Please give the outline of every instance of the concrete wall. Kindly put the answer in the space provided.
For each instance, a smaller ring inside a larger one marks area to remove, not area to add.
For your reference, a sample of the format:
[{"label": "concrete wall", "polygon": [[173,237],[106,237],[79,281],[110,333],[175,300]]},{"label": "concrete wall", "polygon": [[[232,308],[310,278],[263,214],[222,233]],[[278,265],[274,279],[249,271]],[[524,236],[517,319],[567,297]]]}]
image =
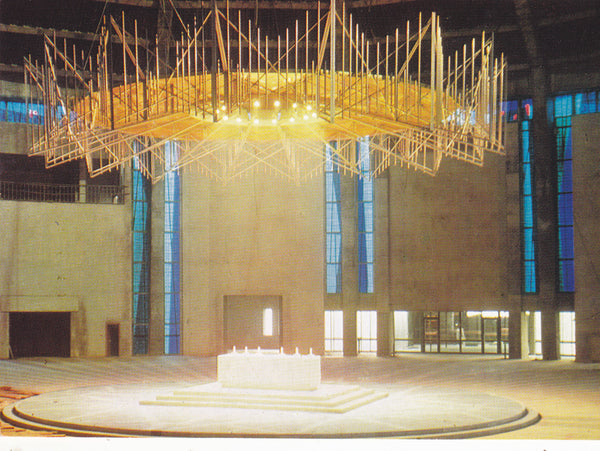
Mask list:
[{"label": "concrete wall", "polygon": [[487,154],[484,168],[453,160],[444,160],[437,175],[432,177],[396,166],[390,169],[390,240],[391,244],[390,279],[390,302],[394,310],[413,310],[454,311],[496,309],[510,310],[507,288],[506,208],[505,166],[504,157]]},{"label": "concrete wall", "polygon": [[0,215],[2,219],[3,235],[0,245],[0,358],[8,358],[8,311],[71,311],[71,356],[102,356],[106,354],[106,322],[120,323],[120,354],[129,354],[131,350],[131,282],[130,205],[96,205],[6,201],[0,201]]},{"label": "concrete wall", "polygon": [[575,306],[576,328],[576,346],[577,360],[584,362],[600,362],[600,243],[599,236],[600,202],[600,114],[587,114],[573,117],[572,127],[573,137],[573,175],[575,266]]},{"label": "concrete wall", "polygon": [[186,354],[212,355],[223,351],[223,296],[246,295],[282,296],[281,342],[287,352],[292,352],[296,346],[304,353],[312,347],[314,352],[321,352],[323,347],[324,236],[324,208],[323,179],[317,178],[297,186],[290,182],[257,175],[226,184],[211,182],[199,175],[185,174],[183,178],[182,207],[183,347]]}]

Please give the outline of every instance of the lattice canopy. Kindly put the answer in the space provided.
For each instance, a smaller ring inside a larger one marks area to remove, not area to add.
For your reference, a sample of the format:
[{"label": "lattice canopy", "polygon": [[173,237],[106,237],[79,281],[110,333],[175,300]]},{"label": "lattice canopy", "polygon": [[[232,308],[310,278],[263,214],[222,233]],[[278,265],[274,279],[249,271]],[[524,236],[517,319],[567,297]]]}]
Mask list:
[{"label": "lattice canopy", "polygon": [[[159,57],[162,43],[138,38],[137,21],[132,33],[126,30],[124,19],[105,18],[96,55],[84,65],[84,55],[46,36],[44,64],[25,59],[25,77],[32,99],[42,99],[45,106],[45,122],[33,130],[31,153],[45,155],[48,167],[84,157],[92,177],[132,162],[156,183],[168,170],[193,169],[225,182],[256,171],[278,174],[298,182],[323,172],[327,144],[336,142],[332,148],[341,169],[348,173],[359,175],[356,140],[367,135],[370,139],[372,176],[376,176],[392,164],[401,164],[435,175],[444,156],[482,165],[485,151],[502,152],[503,123],[499,108],[504,88],[505,58],[494,59],[493,40],[483,37],[444,59],[439,18],[435,15],[407,26],[375,42],[370,42],[352,16],[332,0],[328,8],[309,13],[283,36],[267,37],[250,21],[242,24],[241,13],[213,6],[174,43],[176,56],[173,68]],[[175,140],[180,148],[178,162],[166,164],[164,143]],[[122,64],[122,76],[115,76],[112,69],[115,60]]]}]

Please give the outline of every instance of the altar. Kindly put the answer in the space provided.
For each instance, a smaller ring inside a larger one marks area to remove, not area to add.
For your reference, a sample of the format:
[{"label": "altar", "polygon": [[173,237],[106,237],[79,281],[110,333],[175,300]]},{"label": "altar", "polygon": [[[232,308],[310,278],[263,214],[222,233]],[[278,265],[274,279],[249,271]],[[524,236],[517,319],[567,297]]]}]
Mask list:
[{"label": "altar", "polygon": [[217,375],[218,381],[224,388],[240,388],[294,390],[316,390],[321,382],[321,357],[311,353],[303,355],[299,354],[297,348],[295,354],[286,354],[281,350],[250,350],[238,351],[234,349],[231,353],[219,355],[217,359]]}]

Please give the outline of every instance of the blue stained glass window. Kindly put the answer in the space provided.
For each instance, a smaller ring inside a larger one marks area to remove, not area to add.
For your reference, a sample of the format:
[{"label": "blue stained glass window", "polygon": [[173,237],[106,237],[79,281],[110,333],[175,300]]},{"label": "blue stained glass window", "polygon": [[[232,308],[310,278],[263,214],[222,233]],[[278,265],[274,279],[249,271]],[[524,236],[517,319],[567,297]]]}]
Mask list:
[{"label": "blue stained glass window", "polygon": [[523,231],[524,239],[524,260],[527,262],[531,262],[533,263],[535,256],[534,240],[532,228],[527,228]]},{"label": "blue stained glass window", "polygon": [[573,292],[575,290],[574,271],[574,260],[561,259],[559,262],[560,284],[561,291],[569,292]]},{"label": "blue stained glass window", "polygon": [[518,100],[509,100],[511,101],[502,102],[501,109],[502,113],[506,118],[506,122],[516,122],[518,119]]},{"label": "blue stained glass window", "polygon": [[171,141],[165,144],[165,169],[164,188],[165,192],[164,209],[164,309],[165,313],[164,342],[164,348],[165,354],[177,354],[181,352],[180,344],[181,340],[180,333],[180,180],[176,164],[179,157],[179,148],[176,142]]},{"label": "blue stained glass window", "polygon": [[[43,104],[37,103],[28,103],[22,100],[16,100],[2,99],[0,102],[0,121],[5,122],[24,123],[44,125],[44,108]],[[57,111],[57,120],[62,116],[62,110]]]},{"label": "blue stained glass window", "polygon": [[530,121],[533,117],[533,103],[532,99],[526,99],[521,102],[521,104],[523,120]]},{"label": "blue stained glass window", "polygon": [[369,138],[367,137],[357,141],[357,154],[359,165],[360,175],[357,180],[358,210],[358,253],[359,275],[359,292],[364,293],[374,293],[374,223],[373,200],[373,182],[370,171],[370,151]]},{"label": "blue stained glass window", "polygon": [[519,122],[520,138],[521,160],[521,205],[522,267],[523,274],[522,285],[523,293],[535,293],[537,289],[536,266],[536,219],[535,204],[534,200],[535,196],[535,190],[533,178],[534,162],[534,153],[533,144],[531,140],[531,121],[533,117],[533,106],[531,98],[519,101]]},{"label": "blue stained glass window", "polygon": [[341,235],[337,233],[328,233],[326,239],[327,243],[327,260],[328,264],[337,264],[341,263]]},{"label": "blue stained glass window", "polygon": [[[527,293],[536,293],[536,282],[535,278],[531,277],[525,277],[524,282],[524,291]],[[524,261],[524,270],[525,274],[535,274],[535,261]]]},{"label": "blue stained glass window", "polygon": [[326,154],[325,169],[325,196],[326,202],[325,206],[326,236],[326,289],[327,293],[340,293],[342,286],[342,263],[341,259],[342,247],[341,214],[341,205],[340,176],[338,162],[338,157],[335,151],[335,147],[327,145],[325,150]]},{"label": "blue stained glass window", "polygon": [[579,93],[575,94],[575,114],[581,114],[594,113],[598,112],[598,100],[600,99],[596,90],[591,92]]},{"label": "blue stained glass window", "polygon": [[[149,298],[150,284],[150,223],[149,204],[151,185],[149,180],[142,175],[138,168],[137,156],[134,160],[132,175],[132,208],[133,212],[132,225],[132,252],[133,256],[132,269],[133,315],[132,319],[133,339],[133,354],[146,354],[148,350]],[[141,143],[135,141],[133,149],[137,152],[141,151]]]},{"label": "blue stained glass window", "polygon": [[563,95],[555,98],[554,107],[554,118],[561,118],[570,117],[572,114],[572,95]]},{"label": "blue stained glass window", "polygon": [[572,158],[573,150],[572,127],[572,115],[600,112],[600,91],[590,91],[571,94],[560,95],[548,100],[548,119],[554,127],[556,139],[557,173],[557,203],[558,225],[558,267],[559,291],[566,292],[573,292],[575,287],[574,269],[573,208],[573,177]]},{"label": "blue stained glass window", "polygon": [[577,111],[590,110],[590,95],[573,95],[569,94],[555,97],[552,102],[553,106],[551,110],[553,116],[549,118],[554,126],[556,140],[557,172],[557,185],[558,245],[558,289],[562,292],[572,292],[574,288],[574,273],[573,210],[572,158],[572,114]]}]

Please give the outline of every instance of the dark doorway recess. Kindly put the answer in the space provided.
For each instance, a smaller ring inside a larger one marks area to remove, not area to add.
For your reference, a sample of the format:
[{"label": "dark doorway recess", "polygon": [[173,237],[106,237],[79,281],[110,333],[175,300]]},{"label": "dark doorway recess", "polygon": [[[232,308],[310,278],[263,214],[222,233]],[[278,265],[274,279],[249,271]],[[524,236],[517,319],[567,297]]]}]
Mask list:
[{"label": "dark doorway recess", "polygon": [[119,356],[119,324],[106,324],[107,350],[107,356]]},{"label": "dark doorway recess", "polygon": [[70,357],[70,312],[11,312],[9,318],[9,342],[14,358],[43,356]]}]

